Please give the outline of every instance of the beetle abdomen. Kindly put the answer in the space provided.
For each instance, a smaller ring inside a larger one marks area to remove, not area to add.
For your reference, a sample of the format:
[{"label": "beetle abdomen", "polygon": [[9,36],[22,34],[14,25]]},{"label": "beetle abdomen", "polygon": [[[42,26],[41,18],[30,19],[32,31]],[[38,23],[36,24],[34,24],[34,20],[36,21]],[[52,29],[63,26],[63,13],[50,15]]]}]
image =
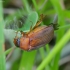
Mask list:
[{"label": "beetle abdomen", "polygon": [[40,27],[42,26],[35,28],[37,29],[35,29],[28,35],[30,39],[30,42],[31,50],[37,48],[38,48],[50,42],[52,39],[54,35],[54,29],[52,25],[48,26],[49,27],[45,26]]}]

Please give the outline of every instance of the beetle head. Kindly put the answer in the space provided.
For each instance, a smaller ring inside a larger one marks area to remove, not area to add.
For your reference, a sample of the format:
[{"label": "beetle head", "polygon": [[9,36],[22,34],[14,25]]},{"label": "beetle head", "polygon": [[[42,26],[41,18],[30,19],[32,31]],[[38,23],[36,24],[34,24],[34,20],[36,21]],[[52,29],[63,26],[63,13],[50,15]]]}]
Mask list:
[{"label": "beetle head", "polygon": [[15,46],[20,47],[20,39],[18,38],[14,38],[14,42]]}]

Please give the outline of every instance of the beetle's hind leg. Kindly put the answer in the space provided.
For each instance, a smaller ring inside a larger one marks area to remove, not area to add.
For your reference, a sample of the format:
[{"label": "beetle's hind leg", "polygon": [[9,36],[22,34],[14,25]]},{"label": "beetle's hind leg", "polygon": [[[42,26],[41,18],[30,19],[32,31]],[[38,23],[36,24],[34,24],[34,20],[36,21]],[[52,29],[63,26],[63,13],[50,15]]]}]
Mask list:
[{"label": "beetle's hind leg", "polygon": [[34,22],[30,21],[32,24],[30,28],[30,31],[25,34],[28,34],[34,29],[40,25],[45,16],[42,14],[40,16],[39,22],[38,20],[36,24],[32,29],[33,23]]},{"label": "beetle's hind leg", "polygon": [[38,27],[41,23],[45,16],[42,14],[41,13],[39,21],[37,21],[36,26],[35,24],[34,28]]}]

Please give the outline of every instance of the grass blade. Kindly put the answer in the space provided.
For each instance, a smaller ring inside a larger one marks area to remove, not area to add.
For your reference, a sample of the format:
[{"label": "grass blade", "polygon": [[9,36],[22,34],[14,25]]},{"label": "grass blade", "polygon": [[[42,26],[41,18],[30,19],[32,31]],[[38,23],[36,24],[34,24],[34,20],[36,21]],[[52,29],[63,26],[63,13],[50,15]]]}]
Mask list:
[{"label": "grass blade", "polygon": [[52,59],[54,56],[55,55],[62,49],[65,44],[69,41],[70,37],[70,30],[68,30],[68,31],[63,37],[55,46],[51,52],[49,54],[42,62],[37,69],[38,70],[43,70],[44,67],[49,64],[49,63]]},{"label": "grass blade", "polygon": [[6,70],[5,65],[5,60],[4,47],[4,36],[3,32],[4,30],[3,17],[3,11],[2,0],[1,0],[0,5],[0,70]]}]

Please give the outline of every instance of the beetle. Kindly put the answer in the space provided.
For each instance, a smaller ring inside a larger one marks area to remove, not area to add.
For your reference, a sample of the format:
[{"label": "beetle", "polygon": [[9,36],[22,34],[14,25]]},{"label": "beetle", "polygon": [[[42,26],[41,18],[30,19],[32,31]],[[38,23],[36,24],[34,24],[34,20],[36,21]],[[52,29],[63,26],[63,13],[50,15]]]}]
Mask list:
[{"label": "beetle", "polygon": [[15,46],[19,47],[24,50],[27,51],[35,50],[35,49],[39,48],[44,45],[49,43],[52,39],[54,36],[54,24],[48,25],[50,26],[42,25],[44,26],[39,26],[44,16],[42,15],[41,14],[41,19],[38,21],[33,29],[31,27],[31,30],[29,32],[25,33],[21,31],[22,36],[19,38],[17,36],[14,38],[14,42]]}]

